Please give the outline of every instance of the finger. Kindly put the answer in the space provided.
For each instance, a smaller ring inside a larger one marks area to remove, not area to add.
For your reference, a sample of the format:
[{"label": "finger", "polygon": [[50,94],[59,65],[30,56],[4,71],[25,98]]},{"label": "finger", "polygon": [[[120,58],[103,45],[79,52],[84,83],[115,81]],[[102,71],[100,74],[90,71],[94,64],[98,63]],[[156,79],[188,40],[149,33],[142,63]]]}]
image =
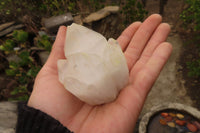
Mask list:
[{"label": "finger", "polygon": [[[146,64],[144,69],[146,69],[148,75],[153,77],[152,80],[155,81],[159,75],[163,67],[167,61],[171,54],[172,50],[172,46],[171,44],[167,42],[164,42],[160,44],[156,49]],[[151,84],[153,83],[152,81]]]},{"label": "finger", "polygon": [[143,68],[139,70],[137,74],[132,73],[133,70],[131,70],[131,72],[130,76],[135,77],[131,80],[132,82],[133,83],[139,85],[139,86],[135,88],[140,88],[140,91],[144,91],[145,93],[145,89],[148,93],[148,91],[151,87],[159,75],[163,67],[167,61],[171,54],[172,48],[171,44],[167,42],[163,42],[158,46],[152,55],[149,59],[147,63],[143,66],[140,66]]},{"label": "finger", "polygon": [[145,46],[153,33],[159,24],[161,23],[162,19],[160,15],[156,14],[152,15],[145,20],[139,28],[133,37],[129,45],[124,53],[125,57],[126,57],[129,70],[130,70],[135,63],[139,58]]},{"label": "finger", "polygon": [[161,23],[163,24],[160,24],[154,33],[147,45],[142,53],[141,58],[138,60],[144,63],[146,63],[151,56],[158,45],[165,41],[166,41],[167,38],[169,33],[170,33],[170,28],[169,24],[165,23]]},{"label": "finger", "polygon": [[128,29],[127,27],[118,38],[117,40],[119,43],[122,49],[122,51],[124,51],[134,35],[137,30],[141,24],[141,22],[136,22],[132,23],[129,27],[128,25]]},{"label": "finger", "polygon": [[152,37],[145,48],[140,58],[137,62],[132,69],[134,69],[130,72],[133,73],[138,72],[141,68],[142,65],[143,67],[152,55],[154,51],[158,46],[160,44],[165,41],[170,31],[170,28],[168,24],[162,23],[164,24],[160,24],[154,33]]},{"label": "finger", "polygon": [[134,114],[134,112],[138,115],[141,110],[143,105],[146,97],[150,89],[153,85],[162,69],[164,65],[167,61],[170,56],[172,49],[172,48],[171,44],[165,42],[163,43],[157,47],[155,51],[147,63],[136,75],[132,82],[125,88],[121,91],[117,100],[118,103],[124,107],[132,114]]},{"label": "finger", "polygon": [[58,59],[62,59],[65,58],[64,53],[64,45],[65,41],[66,33],[67,28],[65,26],[61,26],[58,31],[55,42],[54,43],[52,47],[52,50],[46,63],[45,62],[45,66],[51,67],[57,69],[57,61]]}]

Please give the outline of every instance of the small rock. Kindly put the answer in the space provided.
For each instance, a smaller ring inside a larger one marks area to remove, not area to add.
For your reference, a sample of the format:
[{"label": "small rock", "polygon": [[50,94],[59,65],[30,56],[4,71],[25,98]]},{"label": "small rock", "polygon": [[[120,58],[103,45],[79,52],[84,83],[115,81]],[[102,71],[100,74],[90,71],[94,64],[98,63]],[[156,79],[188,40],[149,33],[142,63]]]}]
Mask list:
[{"label": "small rock", "polygon": [[17,103],[15,102],[0,102],[0,133],[15,133],[13,132],[16,126],[17,118]]},{"label": "small rock", "polygon": [[48,34],[44,31],[38,31],[39,36],[43,36]]},{"label": "small rock", "polygon": [[187,127],[191,132],[196,132],[198,130],[196,126],[193,124],[189,123],[188,122]]},{"label": "small rock", "polygon": [[172,121],[174,119],[170,116],[166,116],[168,117],[165,117],[165,120],[168,122]]},{"label": "small rock", "polygon": [[73,18],[71,13],[67,13],[62,15],[56,16],[55,16],[45,19],[44,22],[45,27],[49,32],[53,33],[57,32],[57,31],[59,27],[59,26],[64,25],[66,26],[71,24],[73,22]]},{"label": "small rock", "polygon": [[105,7],[102,9],[98,11],[93,13],[86,17],[83,21],[85,23],[90,23],[94,21],[97,21],[104,18],[112,13],[117,13],[119,10],[119,6],[109,6]]},{"label": "small rock", "polygon": [[42,65],[44,65],[49,56],[49,52],[47,51],[41,51],[43,52],[39,52],[38,54],[40,58]]},{"label": "small rock", "polygon": [[168,114],[172,117],[176,117],[176,114],[172,113],[170,113]]},{"label": "small rock", "polygon": [[161,125],[167,125],[167,123],[164,119],[160,119],[160,121],[159,121]]},{"label": "small rock", "polygon": [[169,122],[166,124],[170,127],[175,128],[175,126],[176,126],[174,122]]},{"label": "small rock", "polygon": [[186,124],[186,121],[181,120],[177,120],[174,122],[178,125],[182,126]]},{"label": "small rock", "polygon": [[[44,51],[44,48],[35,47],[31,47],[30,50],[35,51]],[[34,44],[36,44],[35,42]]]},{"label": "small rock", "polygon": [[119,10],[119,6],[107,6],[103,8],[105,11],[108,11],[112,13],[117,13]]},{"label": "small rock", "polygon": [[83,25],[83,22],[81,18],[81,15],[78,15],[74,17],[74,23],[81,25]]},{"label": "small rock", "polygon": [[9,61],[7,62],[13,62],[11,61],[17,62],[17,63],[21,61],[21,57],[20,59],[16,54],[9,54],[8,57],[5,58]]},{"label": "small rock", "polygon": [[167,113],[161,113],[161,117],[162,116],[165,118],[170,115]]},{"label": "small rock", "polygon": [[14,21],[6,23],[0,25],[0,31],[5,29],[9,27],[15,23]]},{"label": "small rock", "polygon": [[13,49],[14,51],[18,51],[22,48],[18,47],[14,47]]},{"label": "small rock", "polygon": [[15,30],[20,29],[21,29],[25,26],[22,24],[18,24],[20,25],[15,25],[11,26],[8,28],[0,32],[0,37],[4,36],[10,33]]},{"label": "small rock", "polygon": [[177,115],[176,113],[176,117],[180,119],[183,119],[184,117],[184,115],[178,113]]}]

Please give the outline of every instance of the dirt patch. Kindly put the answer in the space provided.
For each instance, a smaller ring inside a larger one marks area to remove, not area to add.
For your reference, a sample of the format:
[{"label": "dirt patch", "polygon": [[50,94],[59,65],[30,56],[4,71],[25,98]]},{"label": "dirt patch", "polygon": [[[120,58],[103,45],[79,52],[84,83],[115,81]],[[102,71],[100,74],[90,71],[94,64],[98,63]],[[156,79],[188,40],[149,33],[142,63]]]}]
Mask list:
[{"label": "dirt patch", "polygon": [[200,78],[196,77],[192,77],[188,75],[189,71],[188,66],[187,68],[187,63],[191,61],[193,61],[200,58],[199,51],[200,47],[199,47],[196,45],[200,42],[197,40],[191,41],[196,34],[197,33],[183,33],[179,35],[181,35],[181,39],[185,42],[184,47],[183,45],[182,50],[180,58],[179,63],[181,66],[182,67],[178,70],[182,73],[182,77],[185,81],[185,86],[187,89],[187,93],[191,98],[193,101],[195,106],[200,110]]}]

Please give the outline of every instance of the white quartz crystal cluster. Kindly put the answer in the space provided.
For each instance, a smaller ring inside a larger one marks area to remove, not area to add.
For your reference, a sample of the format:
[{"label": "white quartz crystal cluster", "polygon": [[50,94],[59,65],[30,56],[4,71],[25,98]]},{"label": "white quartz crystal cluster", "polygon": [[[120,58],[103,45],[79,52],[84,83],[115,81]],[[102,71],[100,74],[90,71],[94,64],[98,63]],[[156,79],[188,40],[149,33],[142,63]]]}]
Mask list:
[{"label": "white quartz crystal cluster", "polygon": [[66,39],[64,49],[66,59],[62,59],[58,60],[58,67],[59,81],[63,84],[66,89],[78,98],[83,101],[91,105],[97,105],[107,103],[115,100],[120,90],[128,84],[129,73],[125,57],[117,41],[111,38],[107,41],[105,37],[98,33],[80,25],[73,23],[72,25],[67,27]]}]

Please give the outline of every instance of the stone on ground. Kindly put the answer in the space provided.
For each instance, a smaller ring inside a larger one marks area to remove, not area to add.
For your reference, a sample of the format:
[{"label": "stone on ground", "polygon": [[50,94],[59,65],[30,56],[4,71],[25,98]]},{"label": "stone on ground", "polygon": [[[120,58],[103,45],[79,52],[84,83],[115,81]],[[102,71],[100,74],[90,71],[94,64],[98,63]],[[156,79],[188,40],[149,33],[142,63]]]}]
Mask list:
[{"label": "stone on ground", "polygon": [[97,21],[106,17],[112,13],[117,13],[119,10],[119,6],[107,6],[102,9],[98,11],[93,13],[86,17],[83,21],[85,23],[89,23],[95,21]]},{"label": "stone on ground", "polygon": [[0,133],[15,133],[15,129],[17,120],[17,103],[13,102],[0,102]]},{"label": "stone on ground", "polygon": [[57,31],[59,27],[59,26],[64,25],[66,26],[71,24],[73,22],[73,18],[71,13],[67,13],[62,15],[57,16],[49,17],[51,18],[44,19],[44,24],[46,29],[51,33],[57,32]]}]

